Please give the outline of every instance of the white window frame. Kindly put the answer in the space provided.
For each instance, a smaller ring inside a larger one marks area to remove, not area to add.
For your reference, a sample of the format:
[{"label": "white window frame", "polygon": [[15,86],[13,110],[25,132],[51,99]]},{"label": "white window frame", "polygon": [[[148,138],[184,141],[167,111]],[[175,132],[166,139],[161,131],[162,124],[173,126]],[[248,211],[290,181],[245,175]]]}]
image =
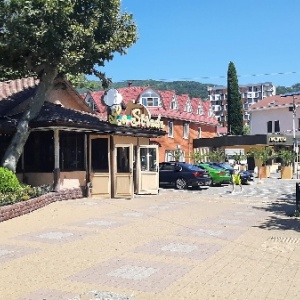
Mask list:
[{"label": "white window frame", "polygon": [[203,115],[204,113],[203,107],[202,103],[199,103],[197,110],[197,114],[199,115]]},{"label": "white window frame", "polygon": [[173,110],[177,110],[178,108],[178,107],[177,103],[176,98],[173,98],[171,102],[171,107],[169,107]]},{"label": "white window frame", "polygon": [[173,138],[174,136],[174,123],[172,121],[168,121],[168,137]]},{"label": "white window frame", "polygon": [[198,138],[202,138],[202,131],[201,127],[198,127],[197,132],[197,134]]},{"label": "white window frame", "polygon": [[188,139],[189,137],[189,123],[184,123],[183,126],[183,137],[184,139]]},{"label": "white window frame", "polygon": [[190,101],[187,101],[184,111],[188,112],[192,112],[192,106]]},{"label": "white window frame", "polygon": [[159,107],[161,106],[161,102],[160,97],[158,93],[151,89],[147,89],[141,94],[139,99],[139,103],[142,104],[147,107]]}]

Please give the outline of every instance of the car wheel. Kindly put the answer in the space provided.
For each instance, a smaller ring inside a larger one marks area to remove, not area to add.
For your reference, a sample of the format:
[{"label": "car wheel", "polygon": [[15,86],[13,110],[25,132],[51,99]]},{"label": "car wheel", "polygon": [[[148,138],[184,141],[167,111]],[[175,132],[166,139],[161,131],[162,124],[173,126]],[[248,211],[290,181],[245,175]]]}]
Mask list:
[{"label": "car wheel", "polygon": [[182,178],[178,178],[175,183],[177,189],[182,190],[187,188],[187,184],[186,180]]}]

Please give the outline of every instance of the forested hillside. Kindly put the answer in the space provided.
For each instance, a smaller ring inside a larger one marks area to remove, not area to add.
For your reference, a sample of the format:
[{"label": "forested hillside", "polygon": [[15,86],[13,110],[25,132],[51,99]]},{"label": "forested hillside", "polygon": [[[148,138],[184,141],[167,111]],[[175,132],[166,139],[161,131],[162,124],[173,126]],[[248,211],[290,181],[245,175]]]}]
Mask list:
[{"label": "forested hillside", "polygon": [[[208,95],[207,86],[215,86],[218,84],[204,84],[199,82],[191,81],[176,81],[170,82],[151,80],[132,80],[130,82],[132,86],[147,86],[155,88],[159,90],[175,90],[176,94],[180,95],[183,94],[188,94],[192,97],[200,98],[204,100],[208,100]],[[80,93],[84,93],[88,90],[94,90],[92,91],[102,90],[102,88],[99,81],[85,80],[75,85]],[[298,83],[291,86],[292,87],[278,86],[276,88],[276,94],[278,95],[286,93],[300,91],[300,83]],[[129,82],[118,82],[110,84],[110,88],[116,88],[124,87],[128,86]]]},{"label": "forested hillside", "polygon": [[[131,82],[131,86],[147,86],[155,88],[159,90],[175,90],[176,94],[180,95],[183,94],[188,94],[192,97],[202,98],[200,99],[206,100],[208,97],[207,86],[213,86],[213,84],[203,84],[198,82],[192,81],[177,81],[169,82],[150,80],[134,80],[130,82]],[[96,91],[102,89],[99,82],[95,81],[90,81],[78,84],[78,89],[80,93],[84,93],[89,89]],[[110,84],[110,88],[116,88],[124,87],[128,86],[128,82],[118,82]]]}]

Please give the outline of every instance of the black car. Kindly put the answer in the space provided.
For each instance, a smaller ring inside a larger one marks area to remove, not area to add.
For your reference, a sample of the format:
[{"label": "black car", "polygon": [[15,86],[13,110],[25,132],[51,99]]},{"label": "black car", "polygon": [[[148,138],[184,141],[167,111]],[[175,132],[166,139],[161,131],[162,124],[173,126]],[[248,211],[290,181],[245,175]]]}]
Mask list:
[{"label": "black car", "polygon": [[[244,170],[239,171],[239,172],[241,179],[241,183],[243,184],[247,184],[251,181],[253,181],[253,174],[245,170]],[[234,168],[228,164],[223,162],[212,162],[208,164],[210,164],[218,166],[225,169],[229,171],[231,175],[233,174],[234,170]]]},{"label": "black car", "polygon": [[197,167],[190,164],[185,163],[181,162],[164,162],[159,164],[159,186],[170,186],[175,187],[178,189],[185,189],[189,187],[209,186],[211,183],[211,179],[208,172],[206,170],[202,170]]}]

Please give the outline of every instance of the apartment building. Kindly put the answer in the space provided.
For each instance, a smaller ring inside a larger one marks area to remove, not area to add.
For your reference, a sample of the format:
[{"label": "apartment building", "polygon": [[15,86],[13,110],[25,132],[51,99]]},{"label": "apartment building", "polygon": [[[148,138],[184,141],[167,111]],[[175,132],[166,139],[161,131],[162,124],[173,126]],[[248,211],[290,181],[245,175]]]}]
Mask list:
[{"label": "apartment building", "polygon": [[[251,105],[258,102],[267,97],[271,96],[276,95],[276,87],[270,82],[264,82],[266,83],[250,84],[244,85],[240,85],[240,92],[242,100],[243,110],[243,115],[244,125],[250,125],[250,114],[248,110]],[[211,103],[211,107],[217,118],[219,122],[222,127],[226,127],[228,118],[227,113],[228,109],[227,108],[227,87],[223,86],[214,86],[212,87],[208,87],[208,96]]]}]

